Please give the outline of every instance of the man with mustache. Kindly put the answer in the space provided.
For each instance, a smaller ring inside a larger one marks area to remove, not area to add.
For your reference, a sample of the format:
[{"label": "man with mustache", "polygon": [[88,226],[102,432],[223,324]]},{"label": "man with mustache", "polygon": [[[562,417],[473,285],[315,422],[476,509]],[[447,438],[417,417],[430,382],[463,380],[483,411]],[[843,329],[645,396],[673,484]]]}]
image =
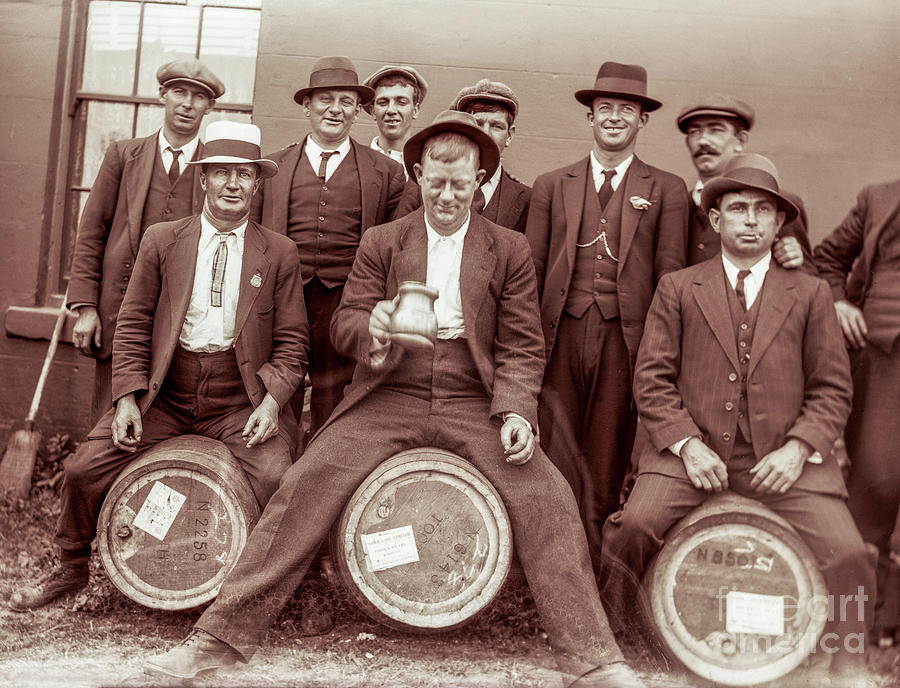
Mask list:
[{"label": "man with mustache", "polygon": [[406,65],[384,65],[362,83],[375,91],[374,100],[363,108],[375,119],[379,134],[372,140],[370,147],[388,156],[403,165],[403,147],[410,134],[412,124],[419,114],[419,109],[426,96],[428,85],[422,76],[413,67]]}]

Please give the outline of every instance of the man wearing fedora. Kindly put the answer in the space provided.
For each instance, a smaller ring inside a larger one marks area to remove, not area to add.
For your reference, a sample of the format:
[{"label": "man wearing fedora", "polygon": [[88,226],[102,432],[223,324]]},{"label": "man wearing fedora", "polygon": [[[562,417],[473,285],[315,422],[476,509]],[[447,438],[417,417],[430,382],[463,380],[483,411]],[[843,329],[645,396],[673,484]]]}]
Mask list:
[{"label": "man wearing fedora", "polygon": [[[667,529],[712,494],[727,489],[760,501],[789,522],[815,554],[821,566],[835,610],[827,625],[822,651],[833,652],[831,670],[840,677],[834,685],[845,686],[862,672],[869,602],[874,598],[874,572],[846,503],[847,494],[840,470],[830,451],[848,416],[851,391],[850,371],[827,283],[800,270],[786,270],[772,260],[771,249],[780,228],[800,211],[779,189],[777,170],[768,159],[751,153],[734,156],[719,176],[705,183],[700,204],[720,238],[721,255],[661,278],[649,312],[637,360],[634,385],[635,401],[651,438],[639,458],[636,483],[623,509],[609,518],[603,530],[603,552],[639,577],[662,542]],[[623,594],[629,578],[610,566],[603,590],[605,600]]]},{"label": "man wearing fedora", "polygon": [[[320,542],[354,490],[380,462],[402,450],[429,444],[456,452],[474,464],[498,490],[508,510],[518,554],[549,638],[567,672],[576,676],[591,672],[579,685],[639,686],[610,632],[592,573],[587,546],[571,490],[535,442],[538,382],[544,364],[534,274],[525,238],[469,211],[476,188],[494,173],[500,156],[497,146],[469,114],[446,110],[405,144],[403,160],[423,190],[423,209],[365,233],[331,328],[337,349],[357,359],[354,378],[342,402],[283,479],[216,600],[197,621],[194,633],[182,644],[144,664],[150,672],[183,679],[249,659],[304,576]],[[431,348],[408,348],[393,339],[390,322],[397,303],[399,283],[416,280],[440,292],[434,307],[438,332]]]},{"label": "man wearing fedora", "polygon": [[[677,118],[677,126],[685,136],[685,143],[698,174],[698,179],[691,192],[690,230],[687,264],[693,265],[718,255],[720,251],[719,237],[700,207],[700,196],[705,183],[720,174],[733,156],[744,152],[756,117],[753,108],[745,102],[726,94],[710,94],[683,108]],[[805,209],[799,197],[787,191],[782,191],[799,210],[798,216],[784,225],[772,250],[773,257],[782,267],[793,268],[801,266],[815,274],[815,268],[812,262]]]},{"label": "man wearing fedora", "polygon": [[85,355],[95,359],[94,383],[91,422],[95,423],[111,406],[111,356],[117,315],[132,273],[142,235],[148,226],[157,222],[175,220],[197,213],[202,209],[203,197],[196,168],[188,168],[187,163],[204,153],[199,134],[202,120],[226,90],[223,84],[203,63],[194,60],[177,60],[161,66],[157,72],[160,101],[165,108],[162,129],[146,137],[112,142],[106,153],[83,210],[76,238],[67,295],[67,306],[78,315],[73,331],[73,344]]},{"label": "man wearing fedora", "polygon": [[534,185],[526,231],[536,269],[547,363],[540,399],[540,433],[542,446],[569,481],[580,503],[595,563],[599,563],[600,529],[605,518],[617,509],[635,432],[636,416],[632,403],[631,380],[646,313],[656,284],[663,274],[684,267],[689,195],[681,178],[644,163],[634,153],[638,133],[661,103],[647,96],[647,73],[642,66],[605,62],[600,68],[593,88],[576,92],[575,99],[588,108],[587,119],[595,140],[591,153],[579,162],[539,176]]},{"label": "man wearing fedora", "polygon": [[65,462],[55,543],[60,547],[60,566],[35,590],[18,591],[9,604],[16,612],[36,608],[86,585],[91,545],[106,492],[123,469],[160,441],[184,434],[200,434],[222,441],[243,469],[261,509],[268,501],[290,463],[297,427],[288,402],[305,373],[307,332],[297,252],[292,242],[248,220],[252,197],[262,180],[278,172],[276,164],[260,157],[260,132],[255,125],[223,121],[210,123],[202,159],[188,163],[197,166],[205,198],[202,214],[153,225],[145,232],[120,312],[113,349],[112,393],[116,403],[93,428],[87,441]]},{"label": "man wearing fedora", "polygon": [[[329,338],[329,323],[338,304],[362,235],[369,228],[392,219],[406,182],[402,166],[392,159],[358,143],[349,136],[361,108],[372,101],[374,93],[370,87],[360,84],[353,64],[345,57],[324,57],[316,61],[309,78],[309,86],[298,90],[293,97],[310,123],[311,131],[304,139],[268,156],[280,166],[281,174],[264,181],[254,204],[262,225],[293,239],[299,251],[306,308],[310,331],[308,372],[312,386],[310,435],[316,432],[338,404],[353,373],[354,360],[336,351]],[[303,389],[301,385],[292,403],[298,419],[303,405]]]},{"label": "man wearing fedora", "polygon": [[370,147],[388,156],[403,166],[403,146],[408,139],[413,121],[418,118],[420,106],[427,94],[428,84],[415,68],[407,65],[385,65],[364,80],[363,84],[374,91],[374,99],[363,107],[375,120],[379,133],[371,142]]}]

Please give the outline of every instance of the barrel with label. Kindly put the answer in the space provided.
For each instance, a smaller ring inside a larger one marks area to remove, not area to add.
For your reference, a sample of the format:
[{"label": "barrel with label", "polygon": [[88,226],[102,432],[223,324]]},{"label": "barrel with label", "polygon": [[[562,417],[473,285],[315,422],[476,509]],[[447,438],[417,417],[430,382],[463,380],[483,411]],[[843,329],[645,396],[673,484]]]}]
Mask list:
[{"label": "barrel with label", "polygon": [[106,572],[117,588],[130,598],[147,607],[172,610],[192,608],[215,598],[224,578],[233,567],[259,514],[257,502],[244,473],[223,443],[206,437],[186,435],[161,442],[124,470],[111,487],[104,501],[98,523],[99,553]]},{"label": "barrel with label", "polygon": [[743,686],[774,680],[792,671],[814,650],[825,625],[828,611],[825,583],[812,552],[786,521],[755,500],[730,493],[713,496],[672,528],[666,536],[666,543],[648,572],[646,582],[650,589],[654,619],[667,648],[692,671],[707,679],[724,685]]},{"label": "barrel with label", "polygon": [[509,571],[513,545],[507,513],[498,493],[471,463],[447,451],[434,448],[418,448],[397,454],[380,464],[358,488],[345,507],[332,532],[331,551],[340,579],[361,608],[373,619],[400,630],[442,630],[462,625],[491,602],[502,586]]}]

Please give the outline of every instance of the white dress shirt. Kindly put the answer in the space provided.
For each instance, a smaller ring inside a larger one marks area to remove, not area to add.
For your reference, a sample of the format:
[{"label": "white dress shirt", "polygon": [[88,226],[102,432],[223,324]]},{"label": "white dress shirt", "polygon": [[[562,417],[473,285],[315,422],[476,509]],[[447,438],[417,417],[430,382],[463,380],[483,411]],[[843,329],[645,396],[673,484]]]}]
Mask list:
[{"label": "white dress shirt", "polygon": [[[598,193],[604,181],[602,173],[604,168],[601,162],[597,159],[592,149],[590,156],[590,162],[595,189]],[[616,173],[613,177],[611,183],[612,189],[615,191],[621,183],[634,157],[633,153],[615,167]]]},{"label": "white dress shirt", "polygon": [[701,204],[701,199],[702,191],[704,187],[704,182],[701,180],[697,180],[691,192],[692,199],[694,203],[698,208]]},{"label": "white dress shirt", "polygon": [[[326,164],[326,169],[325,180],[327,181],[333,174],[341,163],[347,156],[350,151],[351,146],[349,137],[344,139],[338,147],[333,150],[339,154],[330,156]],[[307,136],[304,146],[304,154],[312,167],[314,174],[318,175],[322,152],[326,150],[317,144],[311,136]]]},{"label": "white dress shirt", "polygon": [[462,226],[451,236],[442,236],[431,227],[426,217],[425,222],[427,238],[427,270],[426,285],[438,290],[439,295],[434,305],[438,328],[437,338],[442,339],[454,339],[464,335],[464,323],[461,300],[460,281],[461,260],[465,236],[467,232],[471,215],[471,211]]},{"label": "white dress shirt", "polygon": [[408,179],[408,173],[406,169],[402,150],[386,150],[381,147],[378,142],[379,136],[375,136],[370,144],[370,148],[383,154],[398,162],[403,167],[404,175]]},{"label": "white dress shirt", "polygon": [[158,135],[158,144],[164,169],[168,172],[171,166],[173,158],[173,153],[169,148],[178,149],[182,151],[178,158],[179,170],[179,174],[184,172],[188,162],[193,159],[200,141],[199,135],[195,137],[190,141],[179,148],[168,142],[161,128]]},{"label": "white dress shirt", "polygon": [[228,251],[223,284],[221,307],[211,307],[211,294],[213,263],[220,241],[219,231],[201,214],[201,232],[191,298],[179,339],[181,346],[192,352],[213,352],[227,349],[233,345],[237,303],[239,295],[246,221],[231,232],[226,241]]},{"label": "white dress shirt", "polygon": [[502,172],[502,163],[497,165],[498,166],[493,176],[480,187],[485,199],[485,207],[489,204],[499,185]]}]

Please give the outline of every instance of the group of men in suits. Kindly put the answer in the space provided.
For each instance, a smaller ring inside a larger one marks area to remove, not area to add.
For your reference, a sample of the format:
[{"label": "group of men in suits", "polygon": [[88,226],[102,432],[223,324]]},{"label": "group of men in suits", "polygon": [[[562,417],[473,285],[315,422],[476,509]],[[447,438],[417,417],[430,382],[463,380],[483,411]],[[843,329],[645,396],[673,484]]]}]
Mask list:
[{"label": "group of men in suits", "polygon": [[[874,582],[831,449],[850,411],[849,367],[839,331],[852,343],[879,342],[858,367],[854,415],[885,393],[884,379],[898,379],[893,348],[900,322],[890,279],[896,212],[882,201],[892,190],[859,197],[861,207],[816,251],[816,263],[830,262],[840,328],[823,283],[794,268],[814,271],[801,201],[779,187],[777,171],[764,157],[742,154],[754,119],[752,108],[734,98],[713,97],[684,109],[677,120],[700,178],[691,195],[682,180],[635,157],[636,138],[660,102],[648,96],[645,68],[606,61],[591,88],[576,92],[594,136],[590,154],[579,162],[537,177],[533,192],[505,171],[500,156],[513,138],[520,101],[507,85],[485,80],[463,89],[432,125],[409,137],[428,84],[412,67],[385,65],[361,84],[348,58],[321,58],[294,99],[311,125],[308,137],[264,159],[257,128],[227,122],[210,124],[205,148],[196,138],[200,119],[225,87],[196,60],[166,64],[158,73],[166,121],[158,135],[111,146],[87,205],[77,243],[69,303],[80,311],[74,344],[100,358],[112,348],[112,404],[67,467],[59,529],[62,573],[12,606],[31,609],[82,586],[102,495],[133,455],[176,432],[199,432],[223,439],[241,463],[265,511],[237,566],[188,641],[147,664],[155,672],[184,678],[250,658],[264,631],[300,582],[324,533],[355,486],[385,457],[416,444],[439,443],[474,462],[498,489],[509,509],[519,555],[561,667],[584,685],[639,685],[615,644],[591,574],[604,553],[638,576],[670,524],[712,492],[730,487],[764,501],[794,524],[822,561],[832,595],[874,591]],[[391,342],[389,324],[399,281],[438,285],[438,339],[432,352],[422,353]],[[370,108],[380,132],[367,148],[348,135],[361,108]],[[884,542],[883,513],[866,500],[861,486],[853,515],[870,520],[873,541]],[[310,443],[296,437],[306,372],[312,383]],[[641,412],[634,488],[623,509],[621,498]],[[870,272],[851,278],[843,306],[838,292],[860,251]],[[872,453],[855,474],[863,485],[880,466]],[[864,634],[871,617],[867,613],[835,631]],[[204,193],[201,215],[191,195],[188,164]],[[879,503],[896,511],[899,491],[892,480]],[[843,652],[835,665],[858,675],[858,658]],[[621,582],[607,575],[604,590],[614,597]],[[564,553],[571,566],[563,575],[553,561]],[[537,496],[552,509],[533,510]]]}]

